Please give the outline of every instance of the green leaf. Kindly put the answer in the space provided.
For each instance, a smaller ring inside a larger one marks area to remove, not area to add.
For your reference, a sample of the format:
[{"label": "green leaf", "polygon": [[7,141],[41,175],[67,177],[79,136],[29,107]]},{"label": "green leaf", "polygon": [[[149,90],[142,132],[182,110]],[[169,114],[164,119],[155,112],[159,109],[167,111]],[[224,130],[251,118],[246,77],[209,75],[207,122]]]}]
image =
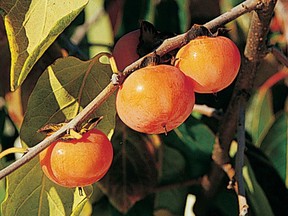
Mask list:
[{"label": "green leaf", "polygon": [[216,215],[227,216],[236,216],[238,213],[238,202],[237,197],[234,191],[227,189],[227,184],[225,185],[223,184],[218,188],[216,196],[211,199],[205,197],[203,198],[199,196],[197,196],[196,201],[194,205],[193,211],[195,212],[195,215],[211,215],[212,213]]},{"label": "green leaf", "polygon": [[126,0],[123,6],[123,14],[121,22],[121,26],[119,32],[114,33],[118,36],[124,35],[124,34],[139,28],[139,20],[143,20],[144,19],[146,14],[149,7],[150,0],[137,0],[139,1],[131,0]]},{"label": "green leaf", "polygon": [[243,174],[248,201],[249,208],[251,209],[255,216],[263,216],[261,215],[273,216],[274,214],[272,210],[268,200],[263,190],[260,185],[259,185],[252,169],[250,165],[248,160],[245,161],[246,164],[243,168]]},{"label": "green leaf", "polygon": [[57,37],[71,22],[79,13],[83,8],[87,4],[88,0],[71,1],[59,1],[53,0],[49,1],[35,0],[9,0],[0,2],[0,8],[5,11],[4,19],[9,42],[12,60],[11,65],[11,89],[13,90],[20,86],[36,62]]},{"label": "green leaf", "polygon": [[[164,145],[163,148],[163,153],[162,170],[160,178],[159,183],[161,189],[161,185],[166,184],[180,183],[185,181],[185,177],[187,180],[187,174],[185,171],[186,166],[184,157],[178,151],[174,149]],[[154,207],[156,211],[160,214],[158,211],[162,209],[166,210],[175,215],[183,215],[185,207],[187,194],[188,194],[188,190],[187,186],[185,187],[181,187],[180,184],[178,188],[168,188],[165,190],[156,193],[155,198],[155,202]]]},{"label": "green leaf", "polygon": [[[0,180],[0,205],[1,205],[5,198],[6,192],[6,179],[4,178]],[[0,159],[0,167],[2,170],[5,166],[9,165],[4,163],[8,163],[2,159],[1,161]],[[0,216],[3,215],[1,209],[0,211]]]},{"label": "green leaf", "polygon": [[272,96],[270,88],[266,91],[257,91],[250,100],[250,103],[247,110],[246,115],[246,130],[249,132],[252,137],[253,143],[255,143],[255,145],[259,147],[265,135],[266,135],[274,120],[275,119],[273,111]]},{"label": "green leaf", "polygon": [[169,211],[164,209],[160,209],[155,211],[154,210],[153,216],[173,216],[173,214]]},{"label": "green leaf", "polygon": [[104,198],[102,199],[101,199],[97,202],[93,204],[93,214],[91,215],[96,216],[100,215],[103,216],[113,216],[112,212],[111,211],[111,204],[109,202],[108,198]]},{"label": "green leaf", "polygon": [[187,195],[188,195],[188,188],[186,187],[179,188],[166,190],[162,192],[156,194],[155,201],[155,211],[164,210],[165,210],[171,213],[171,215],[183,215],[184,213]]},{"label": "green leaf", "polygon": [[288,132],[287,134],[288,128],[288,114],[287,112],[283,112],[277,116],[276,119],[271,128],[263,140],[261,144],[261,148],[263,151],[269,158],[272,162],[276,169],[279,173],[286,185],[287,188],[288,186]]},{"label": "green leaf", "polygon": [[168,0],[164,1],[160,1],[156,6],[155,9],[155,16],[154,21],[155,27],[161,31],[166,32],[180,33],[180,29],[179,10],[177,2],[173,0]]},{"label": "green leaf", "polygon": [[288,213],[288,206],[285,204],[288,203],[288,190],[286,187],[284,182],[270,160],[268,158],[260,149],[251,144],[247,143],[246,148],[245,154],[249,161],[250,166],[252,167],[253,171],[258,183],[261,187],[265,194],[273,211],[275,215],[284,215]]},{"label": "green leaf", "polygon": [[7,194],[4,202],[2,206],[3,215],[13,215],[17,216],[24,215],[73,215],[79,215],[86,201],[87,201],[86,196],[80,196],[78,190],[58,186],[49,180],[43,173],[40,166],[38,157],[37,157],[15,171],[7,177]]},{"label": "green leaf", "polygon": [[[162,150],[163,158],[161,163],[161,167],[159,176],[159,180],[160,184],[164,184],[176,182],[181,180],[185,180],[185,176],[186,172],[185,167],[186,169],[186,163],[185,159],[181,153],[175,149],[165,145],[163,145],[161,149]],[[174,158],[173,159],[173,160],[170,159]]]},{"label": "green leaf", "polygon": [[186,161],[189,168],[189,173],[192,178],[196,178],[201,176],[207,172],[209,168],[211,161],[211,155],[215,138],[215,136],[211,130],[207,126],[191,116],[185,121],[186,122],[170,133],[166,136],[162,136],[165,143],[174,148],[179,150],[185,158]]},{"label": "green leaf", "polygon": [[[167,171],[168,173],[163,172],[163,176],[169,176],[176,175],[178,182],[184,175],[187,181],[187,178],[192,179],[197,178],[204,175],[209,169],[211,162],[211,155],[215,138],[215,136],[211,130],[207,126],[191,116],[183,124],[173,131],[169,132],[167,136],[163,136],[164,143],[171,147],[178,150],[179,153],[181,154],[185,161],[185,168],[187,175],[183,170],[183,163],[180,156],[175,155],[170,157],[167,166],[168,170]],[[178,198],[177,203],[171,204],[169,208],[169,212],[177,211],[179,213],[183,207],[183,197],[187,195],[187,192],[185,188],[180,188],[177,190],[171,190],[170,192],[166,193],[167,199],[166,201],[172,202],[173,196]],[[198,193],[200,188],[196,187],[197,188],[193,188],[193,192]],[[173,173],[169,174],[170,169]],[[171,163],[170,168],[168,168],[170,162]],[[184,208],[181,214],[183,214]],[[174,163],[176,165],[171,165]]]},{"label": "green leaf", "polygon": [[[60,123],[72,119],[93,99],[105,88],[110,81],[112,73],[110,65],[101,63],[100,58],[104,55],[100,54],[88,61],[81,61],[73,57],[66,58],[57,60],[52,66],[49,66],[39,79],[29,99],[27,109],[21,130],[21,139],[29,146],[33,146],[43,139],[44,135],[37,133],[38,129],[49,123]],[[115,120],[115,95],[111,95],[90,118],[102,116],[104,117],[97,127],[105,133],[109,133],[114,128]]]},{"label": "green leaf", "polygon": [[186,32],[190,26],[189,27],[190,21],[189,19],[190,15],[189,8],[186,6],[190,3],[189,2],[188,0],[177,0],[178,6],[179,7],[178,12],[181,33]]},{"label": "green leaf", "polygon": [[93,205],[93,216],[148,216],[153,215],[153,196],[148,196],[143,199],[137,202],[127,213],[123,214],[118,211],[109,201],[107,197],[105,197]]},{"label": "green leaf", "polygon": [[99,186],[109,198],[109,200],[116,209],[122,213],[126,213],[134,206],[136,202],[142,199],[146,196],[151,193],[157,183],[157,168],[155,151],[153,138],[145,134],[141,134],[130,129],[118,120],[112,139],[114,154],[113,163],[105,177],[99,182]]}]

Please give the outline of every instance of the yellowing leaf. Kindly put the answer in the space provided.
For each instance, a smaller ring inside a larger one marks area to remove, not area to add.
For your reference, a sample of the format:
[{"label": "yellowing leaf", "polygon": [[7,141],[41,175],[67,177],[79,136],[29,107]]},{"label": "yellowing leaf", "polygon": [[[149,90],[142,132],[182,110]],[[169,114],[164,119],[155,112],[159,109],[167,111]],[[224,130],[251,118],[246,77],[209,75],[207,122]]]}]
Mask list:
[{"label": "yellowing leaf", "polygon": [[[171,184],[171,182],[184,182],[187,178],[187,172],[185,172],[186,162],[184,156],[178,151],[173,148],[163,145],[163,151],[162,168],[161,172],[162,174],[160,179],[160,185]],[[183,186],[178,188],[171,188],[166,190],[160,191],[155,194],[154,209],[158,210],[156,216],[166,215],[173,215],[172,212],[177,215],[183,214],[187,196],[188,192],[188,187]],[[162,215],[160,212],[161,210],[165,212]]]},{"label": "yellowing leaf", "polygon": [[7,177],[7,194],[4,202],[2,206],[2,211],[3,215],[18,215],[16,216],[25,215],[59,215],[57,216],[66,215],[80,215],[74,212],[80,212],[87,200],[86,196],[80,196],[78,190],[74,189],[61,187],[51,182],[43,173],[40,166],[38,156],[21,167]]},{"label": "yellowing leaf", "polygon": [[[112,72],[109,64],[104,64],[99,61],[102,55],[98,54],[95,58],[85,62],[73,57],[66,58],[57,60],[52,66],[49,66],[39,79],[29,99],[26,113],[24,117],[23,124],[21,130],[21,138],[28,146],[32,146],[36,144],[44,138],[44,136],[36,131],[49,123],[59,123],[64,122],[73,118],[90,102],[105,88],[110,81]],[[115,120],[115,96],[111,95],[97,110],[90,118],[103,116],[103,120],[99,123],[98,128],[107,134],[114,128]]]},{"label": "yellowing leaf", "polygon": [[11,89],[13,90],[20,86],[36,62],[57,37],[71,22],[79,13],[87,3],[89,0],[67,1],[49,0],[45,1],[39,0],[8,0],[6,1],[0,1],[0,8],[5,12],[4,19],[11,52]]}]

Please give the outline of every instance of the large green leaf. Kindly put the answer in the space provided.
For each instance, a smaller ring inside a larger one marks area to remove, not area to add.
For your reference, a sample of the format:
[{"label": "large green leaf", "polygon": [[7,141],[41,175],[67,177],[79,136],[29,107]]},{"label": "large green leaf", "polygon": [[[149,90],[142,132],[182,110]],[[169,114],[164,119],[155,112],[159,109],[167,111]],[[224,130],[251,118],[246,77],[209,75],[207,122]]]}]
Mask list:
[{"label": "large green leaf", "polygon": [[270,130],[269,131],[261,144],[261,148],[263,151],[270,159],[279,173],[285,183],[287,188],[288,188],[288,113],[286,112],[282,112],[282,113],[278,115]]},{"label": "large green leaf", "polygon": [[[66,58],[57,60],[56,63],[48,67],[46,71],[41,75],[29,99],[27,109],[21,130],[21,138],[28,146],[32,146],[36,144],[45,137],[41,134],[37,133],[38,129],[49,123],[59,123],[73,118],[80,111],[106,87],[110,80],[112,72],[110,66],[111,65],[101,63],[100,59],[102,55],[97,55],[96,57],[88,61],[81,61],[73,57]],[[114,128],[115,118],[115,98],[112,94],[91,117],[102,116],[104,117],[98,126],[98,128],[107,134]]]},{"label": "large green leaf", "polygon": [[211,130],[204,124],[194,118],[191,115],[183,124],[173,131],[168,133],[168,135],[163,137],[164,142],[170,146],[179,150],[185,158],[187,164],[189,169],[189,175],[193,178],[197,178],[205,174],[209,169],[211,161],[211,155],[215,138],[215,136]]},{"label": "large green leaf", "polygon": [[255,216],[273,216],[274,214],[272,210],[268,200],[263,190],[260,185],[259,185],[252,169],[250,165],[248,160],[245,161],[246,164],[243,168],[243,175],[245,183],[245,187],[249,204],[249,208],[251,209]]},{"label": "large green leaf", "polygon": [[71,22],[79,13],[89,0],[69,1],[64,1],[50,0],[46,1],[38,0],[7,0],[5,1],[0,1],[0,8],[5,12],[4,17],[7,34],[9,42],[12,59],[11,70],[11,86],[12,90],[16,89],[24,80],[36,62],[57,37]]},{"label": "large green leaf", "polygon": [[[5,179],[1,179],[0,182],[0,203],[1,205],[3,201],[4,201],[6,193],[6,179],[4,178]],[[3,167],[7,166],[6,161],[4,163],[3,158],[0,162],[0,168],[3,169]],[[3,215],[1,209],[0,211],[0,216]],[[1,147],[2,149],[2,146]]]},{"label": "large green leaf", "polygon": [[60,215],[79,215],[86,201],[87,201],[86,196],[80,196],[78,190],[58,186],[50,181],[43,173],[39,164],[39,158],[34,158],[33,160],[27,163],[22,167],[18,169],[7,177],[7,194],[4,202],[2,206],[3,215],[12,215],[16,216],[25,215]]},{"label": "large green leaf", "polygon": [[268,89],[267,91],[263,91],[263,90],[255,92],[253,96],[250,100],[250,101],[246,114],[246,121],[245,125],[247,130],[250,134],[255,145],[259,147],[264,137],[267,133],[273,122],[275,118],[273,112],[272,97],[271,90]]},{"label": "large green leaf", "polygon": [[180,25],[179,14],[180,16],[178,5],[176,1],[172,0],[168,0],[164,1],[161,1],[156,5],[155,10],[155,16],[154,21],[155,27],[161,31],[166,32],[180,33]]},{"label": "large green leaf", "polygon": [[180,29],[182,33],[188,30],[190,26],[189,27],[190,22],[189,18],[190,16],[190,12],[188,7],[187,7],[189,3],[189,0],[177,0],[178,6],[179,7],[178,9],[179,21]]},{"label": "large green leaf", "polygon": [[92,216],[149,216],[153,215],[153,196],[149,196],[137,202],[127,213],[123,214],[116,209],[116,208],[112,206],[107,197],[103,198],[93,205],[93,212]]},{"label": "large green leaf", "polygon": [[160,154],[162,155],[160,159],[162,161],[160,162],[161,166],[159,172],[159,184],[162,185],[174,183],[179,181],[183,181],[187,179],[186,172],[186,163],[185,159],[181,153],[175,149],[165,145],[161,146],[161,152]]},{"label": "large green leaf", "polygon": [[266,196],[273,211],[275,215],[288,215],[288,205],[287,207],[288,199],[288,190],[286,187],[284,182],[268,157],[258,148],[251,144],[246,144],[247,149],[245,153],[249,161],[249,163],[253,170],[253,172],[259,185],[260,185]]},{"label": "large green leaf", "polygon": [[[160,171],[161,175],[159,181],[160,181],[159,186],[164,185],[183,182],[187,179],[186,166],[184,157],[176,150],[167,146],[163,146],[163,153],[162,168]],[[188,192],[188,188],[179,186],[178,188],[168,188],[155,194],[155,202],[154,207],[157,213],[161,210],[165,210],[169,211],[173,215],[183,215],[185,207],[186,199]]]},{"label": "large green leaf", "polygon": [[141,134],[132,130],[119,121],[118,120],[115,132],[112,138],[114,153],[113,163],[105,177],[98,183],[100,187],[109,198],[110,201],[115,208],[122,213],[126,213],[134,206],[136,202],[142,199],[146,196],[151,193],[157,183],[157,168],[155,150],[155,142],[151,137],[144,134]]},{"label": "large green leaf", "polygon": [[112,214],[113,212],[113,216],[152,216],[153,214],[153,196],[147,196],[149,197],[144,197],[146,198],[139,201],[125,214],[120,213],[115,209],[113,209]]},{"label": "large green leaf", "polygon": [[104,198],[97,201],[99,202],[94,203],[93,206],[93,214],[91,215],[96,216],[100,215],[103,216],[112,216],[111,207],[111,205],[107,197]]},{"label": "large green leaf", "polygon": [[121,26],[119,32],[115,32],[116,35],[119,36],[139,28],[139,20],[143,20],[145,17],[147,12],[148,12],[150,0],[137,0],[139,1],[131,0],[125,0],[124,2],[121,22]]}]

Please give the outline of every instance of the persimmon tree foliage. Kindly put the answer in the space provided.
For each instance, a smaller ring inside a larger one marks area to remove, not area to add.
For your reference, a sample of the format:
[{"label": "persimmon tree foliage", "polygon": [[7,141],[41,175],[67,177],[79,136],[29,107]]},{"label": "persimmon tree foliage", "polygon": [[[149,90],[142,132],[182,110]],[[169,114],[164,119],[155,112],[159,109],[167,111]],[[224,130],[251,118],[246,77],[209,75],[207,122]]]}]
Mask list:
[{"label": "persimmon tree foliage", "polygon": [[135,1],[131,0],[73,1],[8,0],[0,2],[0,64],[1,68],[0,91],[0,142],[1,146],[0,197],[2,215],[99,215],[110,216],[127,215],[131,216],[164,215],[232,215],[288,215],[288,200],[287,91],[288,64],[287,51],[288,25],[284,8],[288,9],[288,3],[283,0],[229,0],[219,1],[165,0],[157,1],[147,0]]}]

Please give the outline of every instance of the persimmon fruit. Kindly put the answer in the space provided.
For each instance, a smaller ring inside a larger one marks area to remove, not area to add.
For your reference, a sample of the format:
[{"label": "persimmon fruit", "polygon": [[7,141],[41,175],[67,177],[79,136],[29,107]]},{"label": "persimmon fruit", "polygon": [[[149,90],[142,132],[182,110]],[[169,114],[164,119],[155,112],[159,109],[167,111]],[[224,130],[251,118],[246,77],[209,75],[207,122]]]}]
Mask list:
[{"label": "persimmon fruit", "polygon": [[137,29],[126,34],[119,39],[116,43],[112,52],[112,54],[114,57],[117,64],[118,69],[121,71],[125,69],[125,67],[126,67],[135,61],[140,57],[137,53],[137,48],[139,41],[140,34],[140,30],[138,29]]},{"label": "persimmon fruit", "polygon": [[193,83],[190,78],[174,66],[166,65],[158,65],[154,66],[148,66],[140,69],[129,75],[119,88],[116,98],[116,109],[121,120],[129,127],[139,132],[150,134],[156,134],[165,133],[174,129],[184,122],[191,113],[195,102],[195,97],[193,87]]},{"label": "persimmon fruit", "polygon": [[241,59],[240,53],[237,47],[231,39],[222,36],[212,37],[204,36],[200,36],[193,40],[192,40],[186,45],[181,48],[176,55],[175,62],[175,66],[187,75],[191,77],[195,82],[194,91],[200,93],[215,93],[220,91],[229,86],[233,82],[237,75],[240,67]]},{"label": "persimmon fruit", "polygon": [[113,156],[113,151],[112,144],[104,133],[97,129],[92,129],[85,133],[84,133],[80,139],[60,139],[55,141],[48,147],[39,154],[40,164],[44,173],[50,180],[59,185],[66,187],[81,187],[89,185],[101,179],[107,172],[112,162]]}]

